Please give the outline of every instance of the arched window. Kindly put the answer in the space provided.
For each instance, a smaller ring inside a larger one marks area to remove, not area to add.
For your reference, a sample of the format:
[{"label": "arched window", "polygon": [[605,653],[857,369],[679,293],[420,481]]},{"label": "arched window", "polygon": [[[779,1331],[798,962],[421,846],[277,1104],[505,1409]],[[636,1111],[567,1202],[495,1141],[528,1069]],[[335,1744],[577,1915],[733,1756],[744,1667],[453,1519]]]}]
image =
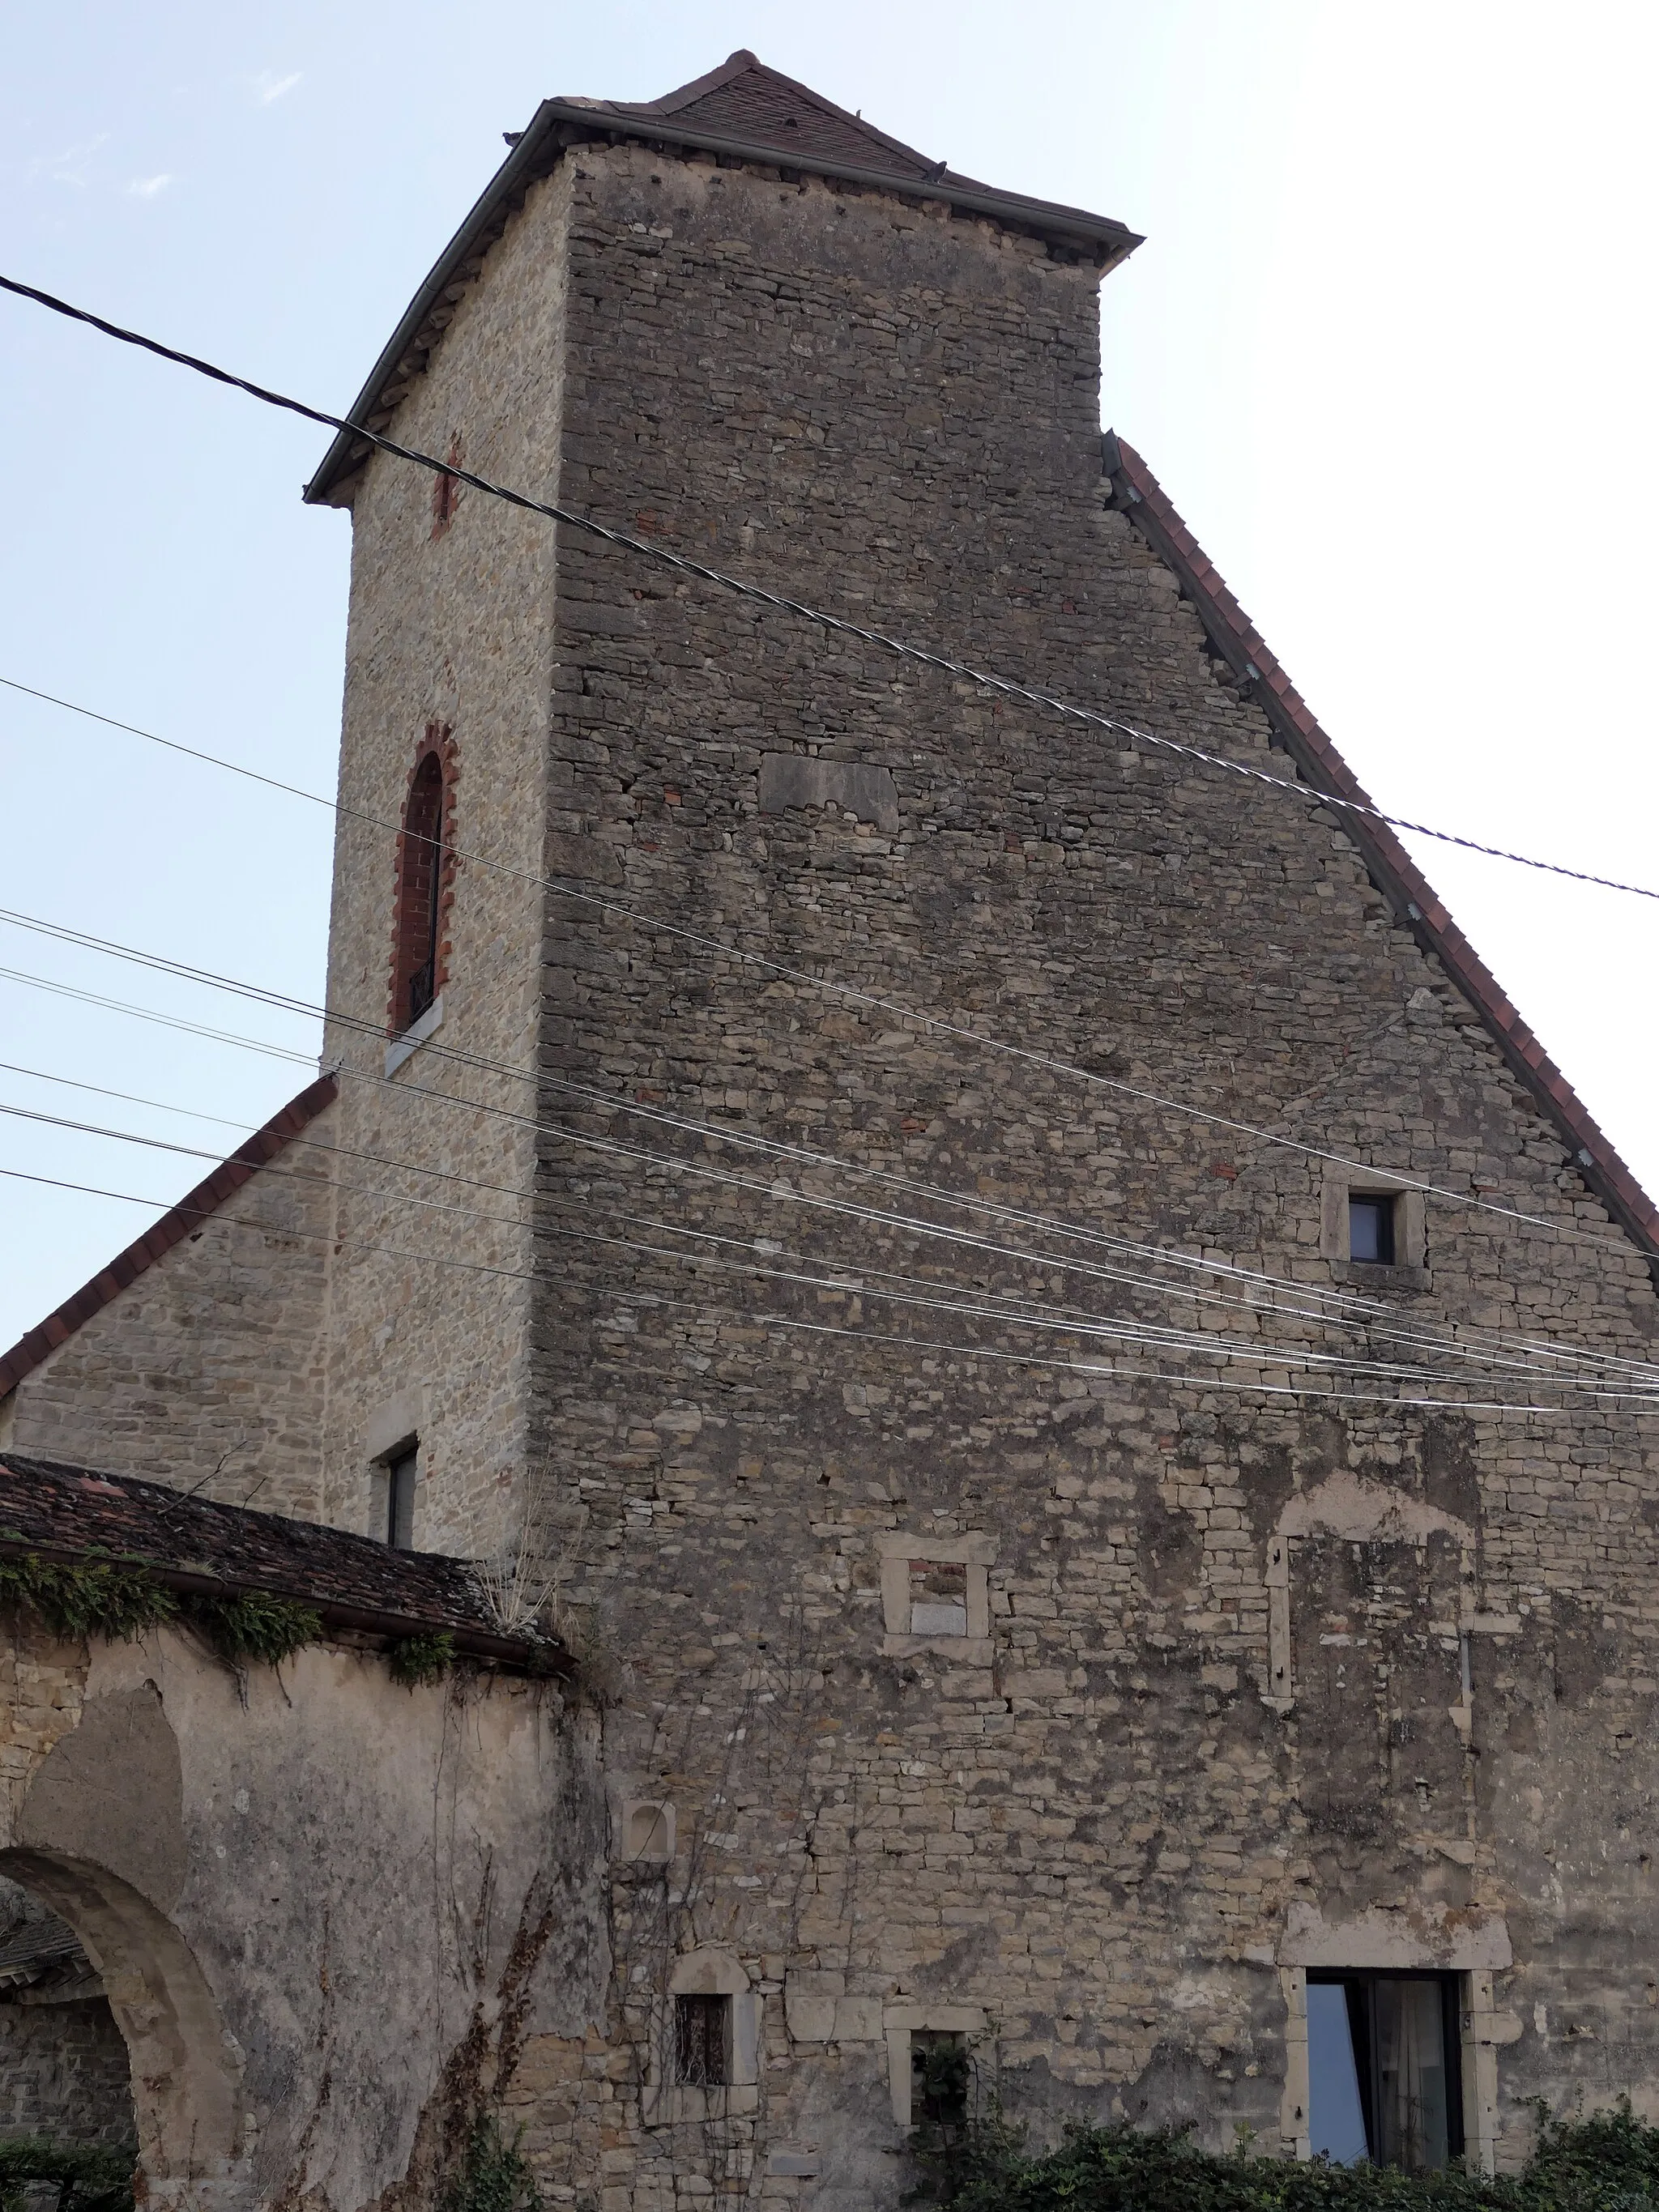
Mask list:
[{"label": "arched window", "polygon": [[432,724],[411,778],[399,843],[392,981],[389,1026],[392,1036],[404,1033],[430,1009],[443,983],[444,928],[453,861],[447,846],[447,819],[453,781],[448,731]]}]

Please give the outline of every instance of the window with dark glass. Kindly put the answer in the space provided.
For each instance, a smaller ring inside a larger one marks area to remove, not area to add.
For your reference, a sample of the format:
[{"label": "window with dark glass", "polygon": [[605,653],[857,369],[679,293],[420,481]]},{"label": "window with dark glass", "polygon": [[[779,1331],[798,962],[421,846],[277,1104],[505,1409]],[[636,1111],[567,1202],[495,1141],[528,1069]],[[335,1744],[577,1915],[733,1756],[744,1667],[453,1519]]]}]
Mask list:
[{"label": "window with dark glass", "polygon": [[1392,1266],[1395,1263],[1395,1200],[1391,1195],[1351,1194],[1348,1203],[1350,1258],[1356,1261]]},{"label": "window with dark glass", "polygon": [[1457,1976],[1431,1973],[1395,1975],[1323,1972],[1308,1976],[1310,2151],[1340,2164],[1364,2160],[1421,2172],[1443,2168],[1462,2154],[1463,2146]]},{"label": "window with dark glass", "polygon": [[419,1450],[413,1447],[387,1462],[386,1513],[386,1540],[391,1548],[413,1549],[414,1498]]},{"label": "window with dark glass", "polygon": [[674,1997],[675,2073],[678,2082],[690,2087],[721,2086],[729,2081],[730,1999],[723,1995],[681,1995]]},{"label": "window with dark glass", "polygon": [[400,1034],[421,1018],[436,998],[442,905],[444,777],[440,755],[435,750],[428,752],[417,766],[410,785],[402,845],[397,935],[397,971],[394,982],[394,1023]]}]

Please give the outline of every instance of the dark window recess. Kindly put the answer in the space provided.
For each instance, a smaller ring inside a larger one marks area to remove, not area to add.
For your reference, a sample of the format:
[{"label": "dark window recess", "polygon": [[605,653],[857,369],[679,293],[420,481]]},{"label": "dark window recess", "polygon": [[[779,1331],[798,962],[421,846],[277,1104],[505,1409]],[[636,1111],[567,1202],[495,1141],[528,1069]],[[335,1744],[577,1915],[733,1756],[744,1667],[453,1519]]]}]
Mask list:
[{"label": "dark window recess", "polygon": [[387,1463],[386,1522],[386,1540],[391,1548],[407,1550],[413,1549],[414,1498],[417,1468],[418,1451],[413,1448]]},{"label": "dark window recess", "polygon": [[1391,1266],[1395,1263],[1395,1200],[1392,1196],[1351,1194],[1349,1200],[1349,1246],[1352,1261]]},{"label": "dark window recess", "polygon": [[1340,2164],[1364,2160],[1413,2172],[1441,2170],[1462,2156],[1463,2148],[1457,1976],[1425,1973],[1399,1976],[1328,1972],[1308,1978],[1310,2150]]},{"label": "dark window recess", "polygon": [[412,780],[405,817],[397,940],[398,969],[396,1013],[400,1030],[411,1026],[429,1009],[436,995],[442,905],[444,784],[442,765],[435,750],[422,758]]},{"label": "dark window recess", "polygon": [[946,2130],[961,2130],[967,2122],[970,2062],[963,2036],[946,2031],[915,2031],[910,2038],[912,2122]]},{"label": "dark window recess", "polygon": [[730,1999],[720,1995],[683,1995],[674,1998],[675,2070],[678,2083],[696,2087],[721,2086],[729,2081]]}]

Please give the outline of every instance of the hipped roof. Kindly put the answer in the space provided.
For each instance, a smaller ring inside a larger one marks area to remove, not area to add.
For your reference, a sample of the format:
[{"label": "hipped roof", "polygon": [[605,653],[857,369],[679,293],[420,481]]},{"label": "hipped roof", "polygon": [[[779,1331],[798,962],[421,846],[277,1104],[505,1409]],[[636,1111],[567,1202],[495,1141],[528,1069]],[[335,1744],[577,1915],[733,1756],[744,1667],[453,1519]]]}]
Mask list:
[{"label": "hipped roof", "polygon": [[[753,163],[945,204],[964,216],[980,216],[1036,236],[1063,253],[1082,255],[1108,270],[1142,241],[1121,222],[1083,210],[1000,190],[956,173],[763,64],[749,50],[738,50],[719,68],[654,101],[633,103],[568,97],[544,100],[524,133],[510,135],[511,152],[417,290],[346,418],[383,432],[412,380],[422,373],[486,254],[532,185],[553,168],[568,147],[586,142],[631,139],[738,163]],[[336,437],[303,495],[311,503],[325,503],[372,449],[343,431]]]}]

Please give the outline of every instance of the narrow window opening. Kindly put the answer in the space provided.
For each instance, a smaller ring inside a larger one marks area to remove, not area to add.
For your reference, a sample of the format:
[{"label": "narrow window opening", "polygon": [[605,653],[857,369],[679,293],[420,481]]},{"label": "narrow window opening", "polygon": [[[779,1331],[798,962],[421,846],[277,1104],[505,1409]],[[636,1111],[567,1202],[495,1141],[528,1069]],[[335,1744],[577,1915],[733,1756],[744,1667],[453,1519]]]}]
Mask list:
[{"label": "narrow window opening", "polygon": [[676,2078],[682,2085],[695,2087],[722,2086],[729,2081],[731,2000],[723,1995],[680,1995],[674,1999],[675,2061]]},{"label": "narrow window opening", "polygon": [[1391,1195],[1351,1194],[1348,1203],[1350,1258],[1354,1261],[1391,1266],[1396,1263],[1395,1200]]},{"label": "narrow window opening", "polygon": [[910,1603],[909,1632],[915,1635],[947,1635],[967,1637],[967,1565],[959,1561],[913,1559],[908,1562]]},{"label": "narrow window opening", "polygon": [[393,1031],[402,1035],[432,1006],[439,989],[445,866],[447,857],[444,843],[446,793],[443,763],[434,749],[421,758],[410,783],[401,846],[392,1016]]},{"label": "narrow window opening", "polygon": [[1443,2169],[1463,2154],[1457,1976],[1430,1973],[1395,1976],[1332,1972],[1309,1976],[1310,2148],[1339,2164],[1364,2160],[1419,2172]]},{"label": "narrow window opening", "polygon": [[968,2115],[969,2061],[964,2038],[957,2032],[924,2030],[912,2032],[910,2048],[911,2079],[911,2111],[913,2121],[949,2132],[964,2128]]},{"label": "narrow window opening", "polygon": [[387,1472],[386,1541],[391,1549],[413,1550],[414,1496],[417,1472],[418,1448],[413,1446],[388,1462]]}]

